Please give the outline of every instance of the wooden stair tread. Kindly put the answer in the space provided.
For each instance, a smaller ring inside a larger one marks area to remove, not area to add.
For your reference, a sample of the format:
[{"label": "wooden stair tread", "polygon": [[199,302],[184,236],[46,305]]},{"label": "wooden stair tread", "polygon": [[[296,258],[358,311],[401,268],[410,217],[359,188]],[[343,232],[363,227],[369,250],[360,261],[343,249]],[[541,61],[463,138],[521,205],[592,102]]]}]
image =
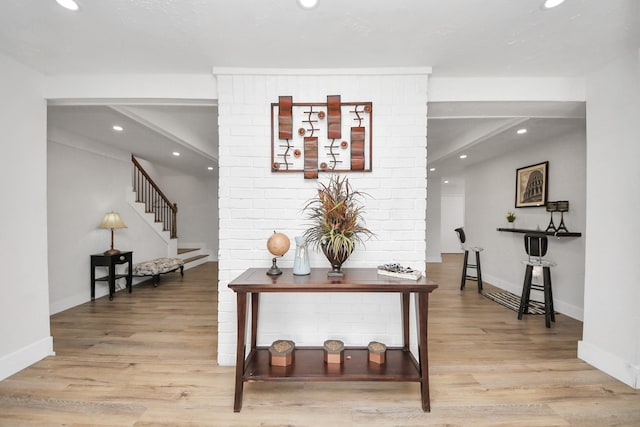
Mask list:
[{"label": "wooden stair tread", "polygon": [[187,252],[197,251],[200,249],[198,248],[178,248],[177,251],[178,254],[189,253]]},{"label": "wooden stair tread", "polygon": [[207,255],[197,255],[183,260],[185,264],[204,258],[206,258],[209,256]]}]

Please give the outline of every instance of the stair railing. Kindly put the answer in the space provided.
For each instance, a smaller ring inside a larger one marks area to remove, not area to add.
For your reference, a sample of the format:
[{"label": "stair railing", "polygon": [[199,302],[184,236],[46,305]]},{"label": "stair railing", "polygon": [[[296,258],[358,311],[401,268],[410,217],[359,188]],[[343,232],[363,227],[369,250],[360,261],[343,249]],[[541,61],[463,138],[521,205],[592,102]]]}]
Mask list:
[{"label": "stair railing", "polygon": [[154,214],[154,218],[156,222],[162,222],[164,231],[169,231],[171,238],[177,238],[177,223],[176,218],[178,209],[176,203],[171,203],[144,169],[133,155],[131,158],[134,166],[133,171],[133,188],[136,193],[136,202],[145,203],[145,212]]}]

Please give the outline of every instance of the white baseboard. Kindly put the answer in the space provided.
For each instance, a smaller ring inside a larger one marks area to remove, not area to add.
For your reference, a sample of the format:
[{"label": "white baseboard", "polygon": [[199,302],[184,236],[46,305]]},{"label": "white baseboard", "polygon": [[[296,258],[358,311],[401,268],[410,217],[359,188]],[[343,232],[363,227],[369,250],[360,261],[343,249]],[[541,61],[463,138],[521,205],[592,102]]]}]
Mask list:
[{"label": "white baseboard", "polygon": [[622,359],[587,342],[580,340],[578,343],[578,357],[587,363],[613,377],[627,385],[636,389],[640,389],[640,367]]},{"label": "white baseboard", "polygon": [[50,314],[53,315],[69,309],[82,304],[88,301],[86,295],[83,294],[81,295],[78,294],[55,301],[50,302]]},{"label": "white baseboard", "polygon": [[49,336],[0,358],[0,381],[24,369],[48,356],[54,356],[55,354],[53,350],[53,338]]},{"label": "white baseboard", "polygon": [[219,366],[234,366],[236,365],[236,361],[235,356],[231,355],[219,355],[217,361]]},{"label": "white baseboard", "polygon": [[[50,315],[56,314],[77,306],[91,301],[89,294],[81,293],[55,301],[50,303]],[[96,299],[106,296],[109,294],[107,281],[96,283],[95,296]],[[150,279],[150,277],[132,277],[132,287],[135,288],[140,283]],[[122,282],[116,282],[116,292],[126,292],[126,286],[124,283],[124,279],[121,279]]]}]

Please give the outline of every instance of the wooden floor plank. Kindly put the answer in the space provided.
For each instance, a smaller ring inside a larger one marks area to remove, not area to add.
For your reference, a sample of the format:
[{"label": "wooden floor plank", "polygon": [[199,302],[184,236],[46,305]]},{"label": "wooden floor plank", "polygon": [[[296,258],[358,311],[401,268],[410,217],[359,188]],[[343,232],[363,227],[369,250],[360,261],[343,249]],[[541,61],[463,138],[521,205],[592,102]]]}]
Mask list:
[{"label": "wooden floor plank", "polygon": [[578,340],[582,339],[582,323],[559,314],[551,329],[545,328],[543,316],[527,316],[518,322],[517,314],[477,294],[473,283],[461,292],[459,286],[462,258],[457,255],[445,255],[443,264],[428,264],[428,275],[441,286],[430,297],[429,325],[431,396],[431,413],[420,411],[419,384],[363,382],[325,383],[246,383],[242,412],[233,413],[234,368],[217,366],[217,264],[207,263],[186,271],[183,279],[179,274],[164,275],[158,288],[146,283],[135,287],[132,294],[118,292],[112,302],[105,297],[57,314],[50,319],[56,357],[48,357],[0,383],[0,426],[267,426],[397,426],[640,426],[640,393],[575,358]]}]

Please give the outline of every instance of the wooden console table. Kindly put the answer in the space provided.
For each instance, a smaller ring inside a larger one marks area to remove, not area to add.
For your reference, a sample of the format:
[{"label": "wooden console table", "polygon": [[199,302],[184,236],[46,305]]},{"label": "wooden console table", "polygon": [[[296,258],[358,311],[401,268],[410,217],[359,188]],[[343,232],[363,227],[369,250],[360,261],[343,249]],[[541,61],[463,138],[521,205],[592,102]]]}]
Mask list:
[{"label": "wooden console table", "polygon": [[[279,276],[267,276],[265,268],[254,268],[245,271],[227,286],[237,293],[237,347],[234,412],[241,411],[244,382],[257,381],[410,381],[420,382],[422,410],[430,412],[428,365],[428,346],[427,335],[428,301],[429,295],[438,285],[424,277],[418,280],[408,280],[379,275],[376,268],[366,269],[362,268],[344,269],[345,275],[340,279],[329,279],[327,275],[328,269],[312,269],[309,276],[294,276],[291,269],[282,269],[283,274]],[[322,346],[314,347],[296,347],[294,363],[286,367],[270,366],[268,347],[257,347],[257,335],[259,304],[259,294],[265,292],[370,292],[397,293],[401,295],[402,309],[403,347],[387,348],[386,363],[381,365],[368,362],[368,351],[366,347],[345,347],[345,362],[337,367],[324,363]],[[417,304],[416,310],[418,333],[418,361],[409,350],[409,309],[411,293],[415,293]],[[250,349],[246,355],[247,294],[251,294],[251,328]]]},{"label": "wooden console table", "polygon": [[[117,279],[126,278],[126,285],[129,293],[132,293],[132,251],[124,251],[113,255],[95,254],[90,256],[91,261],[90,265],[91,271],[91,301],[95,300],[95,287],[96,281],[107,281],[109,288],[109,299],[112,300],[115,293],[115,283]],[[124,264],[128,264],[128,269],[126,273],[122,274],[116,274],[116,265]],[[107,276],[97,277],[95,271],[96,267],[107,267]]]}]

